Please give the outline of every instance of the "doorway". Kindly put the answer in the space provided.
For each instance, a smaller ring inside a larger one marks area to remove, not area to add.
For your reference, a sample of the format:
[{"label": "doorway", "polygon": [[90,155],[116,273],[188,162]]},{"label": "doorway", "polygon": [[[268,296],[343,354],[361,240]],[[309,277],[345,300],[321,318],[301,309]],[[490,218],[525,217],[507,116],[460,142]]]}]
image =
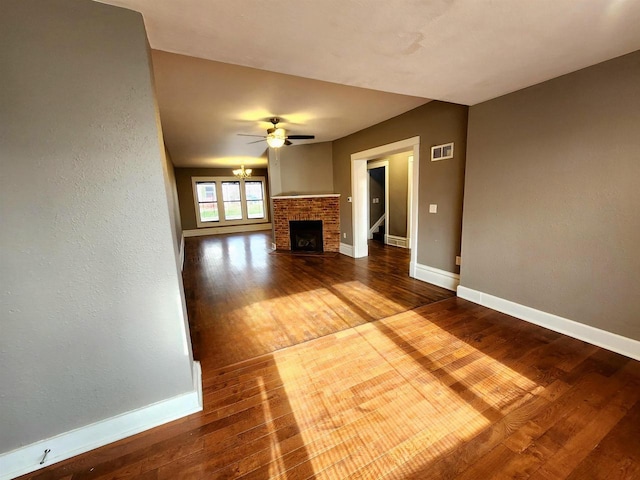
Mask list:
[{"label": "doorway", "polygon": [[415,278],[418,218],[417,211],[420,137],[414,137],[396,142],[351,154],[352,206],[353,258],[368,257],[369,205],[368,185],[369,177],[367,169],[368,161],[408,150],[412,150],[408,171],[408,216],[409,220],[407,230],[408,244],[411,251],[410,271],[409,275]]},{"label": "doorway", "polygon": [[368,192],[369,222],[368,238],[386,244],[389,233],[389,223],[388,219],[389,215],[389,162],[385,160],[368,161],[367,167],[369,178]]}]

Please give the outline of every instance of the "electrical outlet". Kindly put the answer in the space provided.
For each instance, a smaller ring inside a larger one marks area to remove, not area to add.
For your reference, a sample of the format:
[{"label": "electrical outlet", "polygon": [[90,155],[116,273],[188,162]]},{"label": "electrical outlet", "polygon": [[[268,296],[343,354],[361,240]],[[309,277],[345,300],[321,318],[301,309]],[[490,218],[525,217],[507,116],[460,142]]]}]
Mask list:
[{"label": "electrical outlet", "polygon": [[461,264],[461,256],[456,256],[455,260],[455,264],[458,266],[462,265]]},{"label": "electrical outlet", "polygon": [[343,233],[343,238],[346,239],[347,237],[347,233],[345,233],[347,232]]},{"label": "electrical outlet", "polygon": [[429,207],[429,213],[437,213],[437,204],[430,204]]}]

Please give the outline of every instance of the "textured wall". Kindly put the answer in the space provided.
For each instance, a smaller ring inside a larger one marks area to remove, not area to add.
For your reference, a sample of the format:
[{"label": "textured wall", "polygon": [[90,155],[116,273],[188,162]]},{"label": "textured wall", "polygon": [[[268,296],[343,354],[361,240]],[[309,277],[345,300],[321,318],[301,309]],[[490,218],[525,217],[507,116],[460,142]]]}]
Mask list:
[{"label": "textured wall", "polygon": [[640,52],[636,52],[470,108],[468,155],[464,214],[461,285],[609,331],[640,340],[640,187]]},{"label": "textured wall", "polygon": [[408,158],[413,152],[394,154],[388,158],[389,162],[389,234],[401,237],[407,237],[407,231],[408,177]]},{"label": "textured wall", "polygon": [[133,12],[90,1],[70,0],[4,0],[0,20],[0,55],[2,66],[0,97],[0,204],[2,211],[0,266],[0,453],[193,390],[188,334],[185,330],[180,287],[163,174],[162,152],[142,16]]},{"label": "textured wall", "polygon": [[175,174],[175,169],[169,153],[165,148],[165,164],[165,172],[167,195],[169,206],[170,217],[174,233],[177,246],[179,249],[182,235],[182,224],[180,214],[180,204],[178,196],[176,179]]},{"label": "textured wall", "polygon": [[332,150],[331,141],[312,144],[287,146],[279,149],[277,153],[277,158],[271,158],[270,175],[279,175],[280,185],[280,191],[273,190],[273,195],[318,194],[333,193]]},{"label": "textured wall", "polygon": [[[352,245],[352,209],[346,198],[351,195],[351,154],[416,136],[420,136],[420,162],[417,255],[418,263],[451,272],[459,272],[454,258],[460,251],[467,122],[468,107],[442,102],[433,101],[406,113],[333,142],[333,168],[334,186],[336,193],[341,193],[341,228],[343,233],[347,233],[347,239],[341,238],[341,242]],[[430,162],[430,146],[455,141],[455,159],[437,162]],[[427,206],[431,203],[438,204],[438,214],[429,214]]]}]

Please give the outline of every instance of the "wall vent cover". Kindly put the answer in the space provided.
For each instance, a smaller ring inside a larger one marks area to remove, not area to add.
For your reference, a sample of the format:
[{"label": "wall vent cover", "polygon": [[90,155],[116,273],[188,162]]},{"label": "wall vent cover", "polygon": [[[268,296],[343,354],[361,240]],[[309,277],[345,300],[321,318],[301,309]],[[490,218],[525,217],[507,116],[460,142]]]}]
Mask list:
[{"label": "wall vent cover", "polygon": [[431,161],[438,161],[453,158],[454,150],[454,143],[453,142],[444,144],[431,147]]}]

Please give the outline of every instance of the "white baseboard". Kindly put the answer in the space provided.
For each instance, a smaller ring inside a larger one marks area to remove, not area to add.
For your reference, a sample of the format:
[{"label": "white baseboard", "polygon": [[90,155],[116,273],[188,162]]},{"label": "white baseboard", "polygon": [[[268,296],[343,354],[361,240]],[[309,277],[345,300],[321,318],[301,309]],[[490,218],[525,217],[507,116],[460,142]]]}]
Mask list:
[{"label": "white baseboard", "polygon": [[393,235],[385,235],[385,244],[387,244],[404,248],[408,248],[409,246],[408,239],[404,237],[401,237]]},{"label": "white baseboard", "polygon": [[498,297],[462,286],[458,286],[457,293],[459,297],[520,319],[609,350],[640,361],[640,341],[632,339],[587,325],[562,317],[526,306]]},{"label": "white baseboard", "polygon": [[[190,392],[103,420],[0,455],[0,480],[6,480],[35,471],[50,465],[105,445],[197,412],[202,410],[202,384],[200,362],[193,362],[194,391]],[[45,464],[40,465],[45,449],[50,449]]]},{"label": "white baseboard", "polygon": [[179,253],[180,267],[181,271],[183,271],[185,258],[185,237],[183,233],[181,236],[181,240],[179,249]]},{"label": "white baseboard", "polygon": [[419,280],[424,281],[449,290],[455,291],[459,284],[459,274],[449,272],[432,267],[416,263],[411,265],[410,266],[410,270],[411,276]]},{"label": "white baseboard", "polygon": [[210,235],[234,233],[240,233],[268,230],[272,229],[272,223],[261,223],[259,224],[251,224],[230,226],[226,226],[203,228],[188,230],[183,230],[183,237],[189,237],[206,236]]},{"label": "white baseboard", "polygon": [[348,244],[340,243],[340,250],[339,248],[340,253],[346,255],[350,257],[354,257],[354,253],[353,246]]}]

